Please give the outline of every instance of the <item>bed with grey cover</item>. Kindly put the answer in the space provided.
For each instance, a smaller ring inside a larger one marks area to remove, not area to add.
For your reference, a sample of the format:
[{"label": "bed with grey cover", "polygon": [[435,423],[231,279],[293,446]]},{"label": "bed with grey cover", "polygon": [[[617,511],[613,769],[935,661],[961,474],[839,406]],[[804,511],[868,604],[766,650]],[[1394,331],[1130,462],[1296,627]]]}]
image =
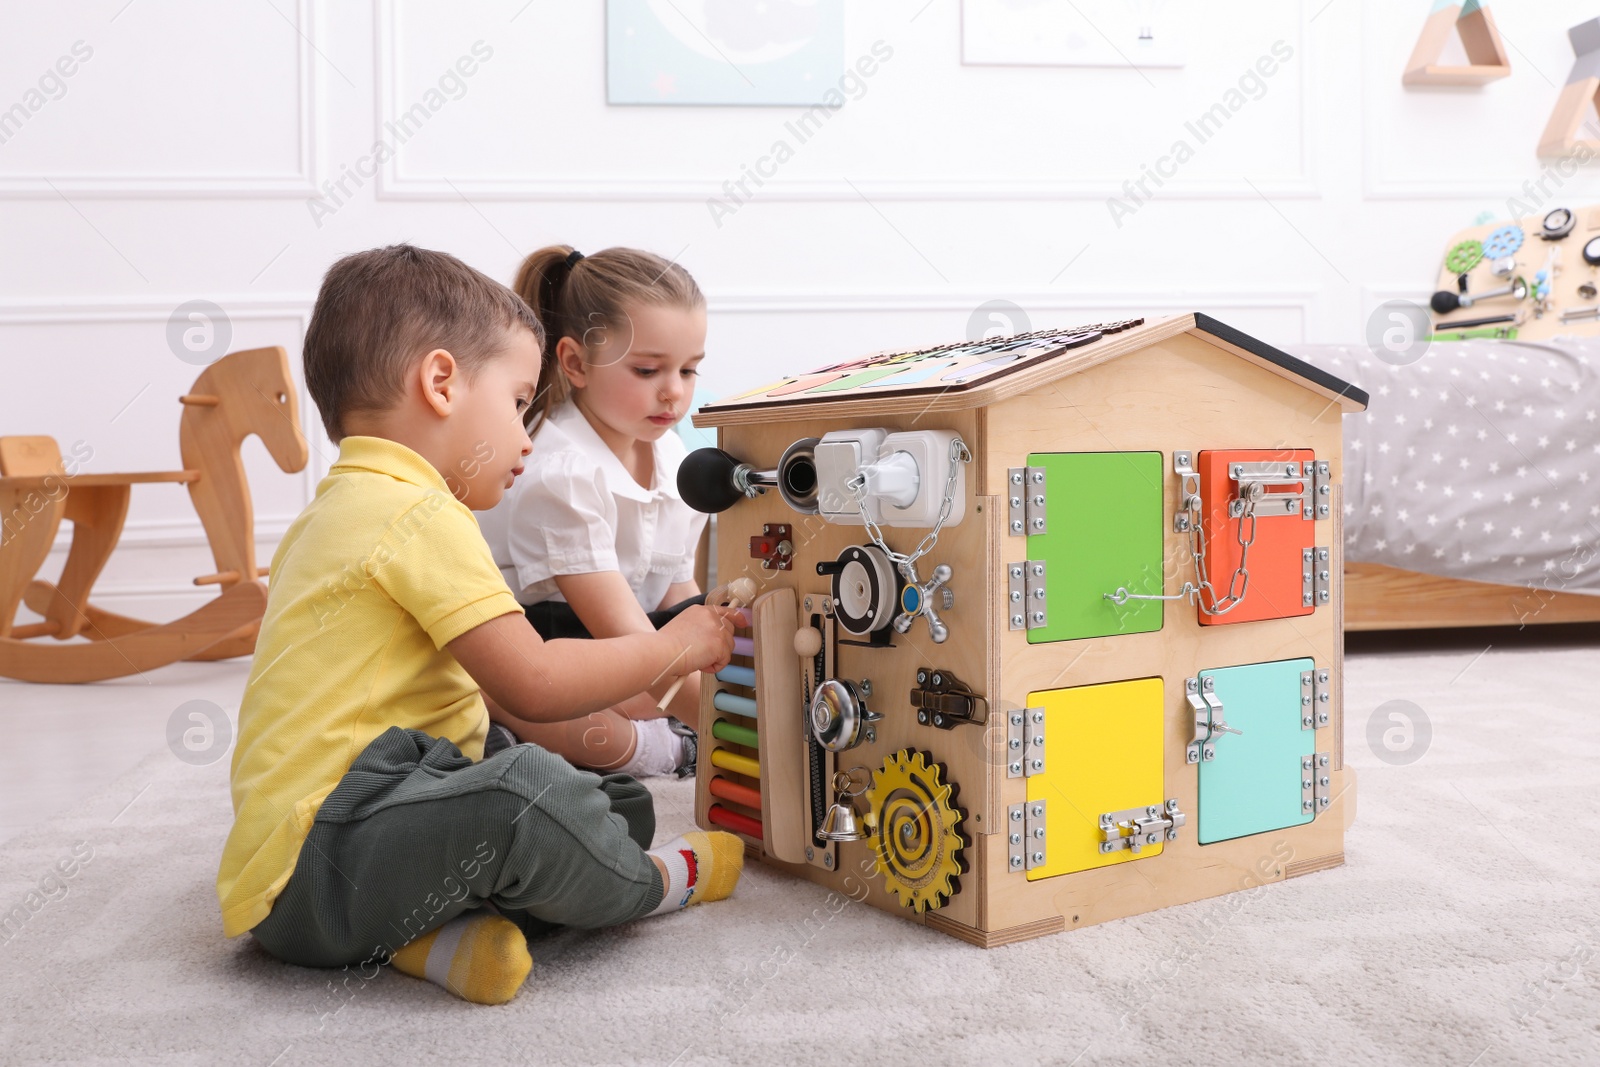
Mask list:
[{"label": "bed with grey cover", "polygon": [[1372,398],[1367,411],[1345,416],[1344,541],[1346,570],[1368,566],[1535,591],[1543,603],[1558,595],[1592,596],[1594,616],[1600,618],[1600,370],[1600,338],[1559,337],[1537,341],[1485,339],[1434,343],[1412,362],[1389,362],[1365,346],[1296,344],[1285,351],[1367,390]]}]

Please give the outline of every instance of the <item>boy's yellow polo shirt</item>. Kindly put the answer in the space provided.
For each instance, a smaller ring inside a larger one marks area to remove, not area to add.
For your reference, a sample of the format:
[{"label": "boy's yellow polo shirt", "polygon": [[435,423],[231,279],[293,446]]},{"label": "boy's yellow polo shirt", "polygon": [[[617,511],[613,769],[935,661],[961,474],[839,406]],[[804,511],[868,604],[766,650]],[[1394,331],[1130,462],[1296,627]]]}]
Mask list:
[{"label": "boy's yellow polo shirt", "polygon": [[322,802],[367,745],[393,725],[452,740],[468,758],[480,760],[488,721],[478,687],[444,645],[490,619],[523,610],[507,586],[470,510],[453,497],[440,473],[412,449],[385,439],[357,436],[343,439],[338,460],[318,487],[314,500],[289,528],[272,560],[267,606],[241,707],[230,778],[235,821],[224,848],[217,885],[226,937],[242,934],[263,920],[294,869],[301,845]]}]

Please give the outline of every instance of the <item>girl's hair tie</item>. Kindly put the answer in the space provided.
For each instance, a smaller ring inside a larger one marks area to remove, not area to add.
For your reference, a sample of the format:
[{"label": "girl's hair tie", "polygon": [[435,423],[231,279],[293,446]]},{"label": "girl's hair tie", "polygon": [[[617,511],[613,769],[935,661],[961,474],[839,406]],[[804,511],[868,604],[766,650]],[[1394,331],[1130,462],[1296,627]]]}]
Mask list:
[{"label": "girl's hair tie", "polygon": [[556,307],[558,293],[565,283],[575,265],[586,256],[574,248],[563,260],[549,268],[542,279],[543,298],[542,305],[552,310]]}]

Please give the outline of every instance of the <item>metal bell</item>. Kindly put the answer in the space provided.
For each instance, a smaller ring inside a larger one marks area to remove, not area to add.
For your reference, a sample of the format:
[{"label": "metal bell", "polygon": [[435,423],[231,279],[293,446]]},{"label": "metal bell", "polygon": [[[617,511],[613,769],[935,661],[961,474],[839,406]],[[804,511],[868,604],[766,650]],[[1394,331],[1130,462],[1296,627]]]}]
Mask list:
[{"label": "metal bell", "polygon": [[863,841],[870,836],[870,831],[860,822],[850,799],[864,791],[864,786],[852,792],[851,787],[856,784],[848,772],[839,772],[834,776],[833,784],[836,791],[836,799],[827,812],[817,834],[820,839],[835,842]]},{"label": "metal bell", "polygon": [[837,842],[859,841],[867,839],[869,835],[865,828],[860,825],[853,807],[846,799],[840,799],[831,806],[826,814],[818,835],[821,839]]}]

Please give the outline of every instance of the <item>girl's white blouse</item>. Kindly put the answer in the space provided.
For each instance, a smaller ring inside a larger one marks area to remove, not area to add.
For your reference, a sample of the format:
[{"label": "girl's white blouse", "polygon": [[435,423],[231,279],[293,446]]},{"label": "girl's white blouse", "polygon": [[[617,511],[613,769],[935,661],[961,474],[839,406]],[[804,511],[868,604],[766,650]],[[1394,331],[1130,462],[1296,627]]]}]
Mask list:
[{"label": "girl's white blouse", "polygon": [[617,570],[624,576],[643,610],[656,611],[671,584],[693,580],[696,549],[708,517],[689,508],[678,495],[675,475],[687,451],[675,431],[664,434],[655,444],[652,488],[641,487],[570,400],[553,410],[537,431],[525,469],[495,508],[477,514],[482,531],[511,590],[524,605],[563,599],[555,584],[554,576]]}]

